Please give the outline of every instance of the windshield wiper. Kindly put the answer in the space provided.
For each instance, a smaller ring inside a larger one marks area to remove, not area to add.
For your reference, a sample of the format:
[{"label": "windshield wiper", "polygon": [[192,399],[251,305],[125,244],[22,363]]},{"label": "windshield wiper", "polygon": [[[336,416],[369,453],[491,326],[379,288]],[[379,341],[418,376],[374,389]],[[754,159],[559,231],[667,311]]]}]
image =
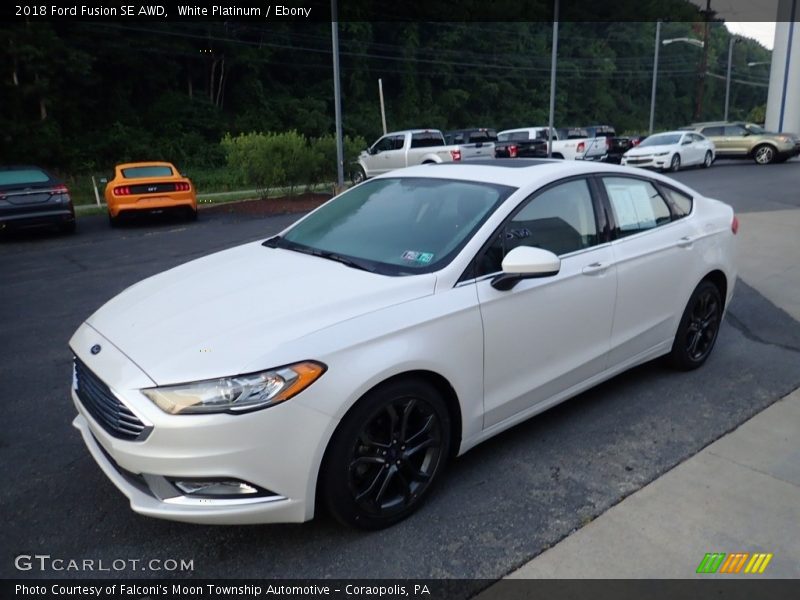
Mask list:
[{"label": "windshield wiper", "polygon": [[338,254],[334,252],[317,249],[284,239],[279,236],[275,236],[262,243],[263,246],[271,248],[280,248],[307,254],[334,261],[353,268],[370,272],[375,272],[375,269],[365,263]]},{"label": "windshield wiper", "polygon": [[335,261],[350,267],[371,272],[375,272],[375,269],[360,261],[354,260],[335,253],[330,251],[324,251],[315,249],[311,249],[310,254],[323,258]]}]

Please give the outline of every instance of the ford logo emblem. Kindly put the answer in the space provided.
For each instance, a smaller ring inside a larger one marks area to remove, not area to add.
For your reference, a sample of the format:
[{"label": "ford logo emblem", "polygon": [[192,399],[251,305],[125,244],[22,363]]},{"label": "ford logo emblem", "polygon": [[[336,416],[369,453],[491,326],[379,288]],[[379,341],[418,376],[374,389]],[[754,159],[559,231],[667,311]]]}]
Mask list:
[{"label": "ford logo emblem", "polygon": [[91,347],[90,351],[92,355],[97,355],[101,350],[102,349],[100,345],[99,344],[95,344],[95,345]]}]

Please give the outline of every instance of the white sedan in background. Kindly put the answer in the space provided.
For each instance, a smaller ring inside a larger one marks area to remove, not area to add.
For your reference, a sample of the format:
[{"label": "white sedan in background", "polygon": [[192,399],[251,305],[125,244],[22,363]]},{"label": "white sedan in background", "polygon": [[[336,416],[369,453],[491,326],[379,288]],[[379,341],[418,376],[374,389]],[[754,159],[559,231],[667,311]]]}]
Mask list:
[{"label": "white sedan in background", "polygon": [[497,160],[412,167],[377,177],[348,190],[273,237],[209,255],[141,281],[109,301],[82,324],[69,342],[75,363],[71,397],[79,415],[73,420],[92,456],[139,514],[180,521],[225,524],[307,521],[323,506],[343,523],[373,529],[391,525],[412,513],[429,495],[449,460],[487,439],[627,369],[666,354],[680,370],[700,367],[710,355],[736,282],[733,246],[738,223],[731,207],[661,175],[612,165],[554,160]]},{"label": "white sedan in background", "polygon": [[662,170],[677,171],[684,166],[701,166],[705,168],[709,168],[715,159],[715,144],[700,133],[685,131],[673,131],[651,135],[646,138],[634,148],[625,152],[621,160],[621,165],[655,168]]}]

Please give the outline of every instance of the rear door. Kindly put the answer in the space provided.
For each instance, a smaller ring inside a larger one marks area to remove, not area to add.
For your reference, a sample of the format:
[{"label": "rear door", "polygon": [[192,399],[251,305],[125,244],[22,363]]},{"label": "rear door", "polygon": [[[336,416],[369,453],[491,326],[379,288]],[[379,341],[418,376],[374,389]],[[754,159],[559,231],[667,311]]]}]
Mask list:
[{"label": "rear door", "polygon": [[611,336],[610,365],[624,363],[649,352],[661,345],[671,344],[676,316],[683,311],[687,289],[691,292],[694,273],[694,244],[698,236],[692,229],[691,220],[676,214],[659,190],[649,179],[630,176],[604,176],[599,178],[609,204],[614,224],[614,240],[611,245],[617,269],[618,293]]},{"label": "rear door", "polygon": [[[555,183],[527,199],[499,229],[476,258],[474,272],[484,330],[484,427],[489,427],[530,408],[546,404],[549,399],[584,382],[605,369],[616,294],[616,274],[610,245],[604,238],[604,219],[597,217],[599,204],[591,193],[588,179],[580,177]],[[502,258],[512,249],[524,245],[548,249],[561,257],[561,271],[553,277],[523,280],[510,290],[497,290],[490,284],[493,277],[501,271]]]}]

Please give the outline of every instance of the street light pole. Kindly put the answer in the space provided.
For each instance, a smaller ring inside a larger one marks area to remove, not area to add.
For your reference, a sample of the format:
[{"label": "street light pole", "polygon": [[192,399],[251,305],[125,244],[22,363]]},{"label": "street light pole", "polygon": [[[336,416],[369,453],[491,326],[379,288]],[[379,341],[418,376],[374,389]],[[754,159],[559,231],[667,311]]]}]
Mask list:
[{"label": "street light pole", "polygon": [[738,39],[736,35],[732,35],[729,42],[728,56],[725,99],[724,112],[724,121],[728,121],[731,79],[732,61],[732,54],[734,45]]},{"label": "street light pole", "polygon": [[656,23],[655,47],[654,54],[653,71],[650,108],[649,129],[649,134],[652,135],[654,128],[654,117],[657,83],[657,76],[660,42],[661,22],[659,19]]},{"label": "street light pole", "polygon": [[553,40],[552,42],[551,65],[550,92],[549,118],[548,133],[548,158],[552,158],[552,151],[554,120],[555,98],[556,74],[558,36],[559,0],[554,0]]}]

